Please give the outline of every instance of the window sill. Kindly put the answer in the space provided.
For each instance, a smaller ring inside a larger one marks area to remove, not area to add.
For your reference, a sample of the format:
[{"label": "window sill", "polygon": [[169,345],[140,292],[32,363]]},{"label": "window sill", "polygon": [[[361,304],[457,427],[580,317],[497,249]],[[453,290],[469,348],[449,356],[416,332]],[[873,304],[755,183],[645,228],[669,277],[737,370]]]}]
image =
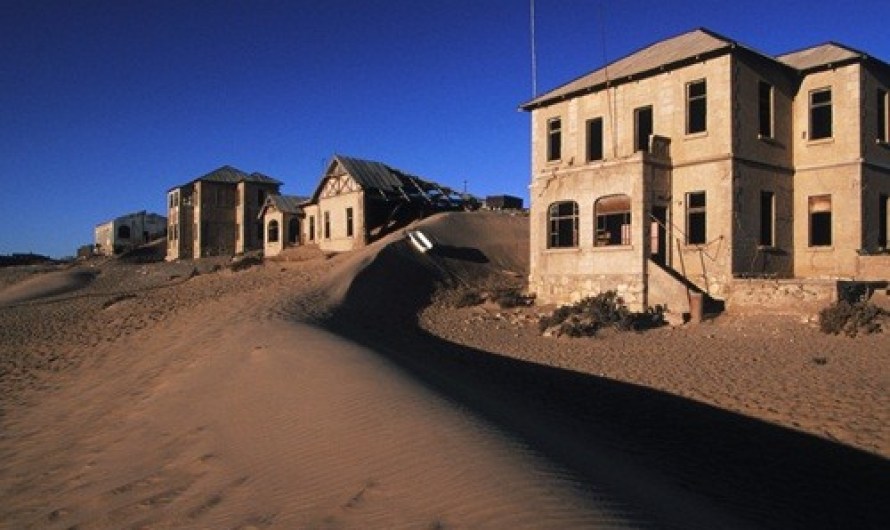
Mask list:
[{"label": "window sill", "polygon": [[836,249],[831,245],[821,246],[813,246],[811,245],[807,247],[806,251],[811,252],[832,252]]},{"label": "window sill", "polygon": [[631,245],[595,245],[592,247],[594,251],[602,251],[609,252],[624,251],[633,250],[635,246]]},{"label": "window sill", "polygon": [[544,252],[546,254],[562,254],[577,253],[581,251],[580,247],[547,247]]},{"label": "window sill", "polygon": [[708,131],[701,131],[703,132],[687,133],[686,133],[684,137],[684,141],[691,140],[695,140],[703,138],[708,137]]},{"label": "window sill", "polygon": [[830,137],[828,138],[823,138],[812,140],[807,140],[806,145],[809,146],[814,146],[834,143],[834,137]]},{"label": "window sill", "polygon": [[782,148],[786,146],[773,137],[769,136],[765,136],[761,134],[758,134],[757,137],[758,140],[764,143],[772,146]]},{"label": "window sill", "polygon": [[890,142],[889,142],[885,140],[876,139],[876,145],[877,145],[886,149],[890,149]]}]

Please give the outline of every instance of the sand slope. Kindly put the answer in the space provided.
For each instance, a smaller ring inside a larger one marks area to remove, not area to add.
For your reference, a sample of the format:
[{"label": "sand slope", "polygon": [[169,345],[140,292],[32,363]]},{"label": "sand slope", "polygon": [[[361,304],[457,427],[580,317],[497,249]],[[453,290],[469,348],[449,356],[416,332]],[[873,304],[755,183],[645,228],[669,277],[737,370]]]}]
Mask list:
[{"label": "sand slope", "polygon": [[[428,219],[419,226],[437,241],[440,252],[421,256],[398,233],[354,254],[296,262],[272,262],[240,272],[213,269],[222,263],[102,264],[92,283],[0,310],[0,528],[756,528],[881,527],[889,513],[882,503],[890,475],[885,447],[888,368],[885,338],[833,344],[866,345],[870,352],[859,378],[837,379],[831,395],[845,403],[861,387],[876,399],[847,414],[858,439],[879,449],[877,454],[790,430],[797,411],[784,408],[783,396],[829,404],[816,388],[794,392],[800,369],[782,370],[782,362],[768,362],[770,378],[752,370],[741,334],[764,331],[739,325],[572,343],[538,340],[518,315],[514,323],[479,308],[459,310],[427,305],[438,286],[523,277],[527,263],[525,220],[489,214],[451,214]],[[856,373],[856,358],[834,345],[822,375]],[[767,423],[756,407],[746,416],[733,411],[762,379],[759,405],[777,412]],[[655,340],[659,359],[643,355],[639,345]],[[794,337],[818,348],[820,336],[797,331]]]}]

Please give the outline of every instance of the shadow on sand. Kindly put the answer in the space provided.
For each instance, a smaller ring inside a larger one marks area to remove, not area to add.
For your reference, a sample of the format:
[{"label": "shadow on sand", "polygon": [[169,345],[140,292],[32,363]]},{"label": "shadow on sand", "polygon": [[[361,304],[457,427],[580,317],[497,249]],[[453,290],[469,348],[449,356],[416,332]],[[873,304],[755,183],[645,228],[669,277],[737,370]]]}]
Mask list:
[{"label": "shadow on sand", "polygon": [[[361,275],[393,275],[397,285],[412,287],[386,290],[387,281],[355,279],[344,303],[325,325],[336,332],[380,352],[415,378],[528,444],[590,484],[601,484],[604,477],[621,492],[652,496],[640,491],[640,473],[648,484],[659,484],[696,501],[684,507],[682,502],[656,510],[674,525],[690,527],[682,522],[683,510],[706,506],[745,526],[760,528],[890,528],[890,461],[844,445],[641,386],[512,359],[445,341],[418,328],[417,312],[429,299],[435,286],[421,263],[407,261],[386,250]],[[637,472],[636,485],[623,475]]]}]

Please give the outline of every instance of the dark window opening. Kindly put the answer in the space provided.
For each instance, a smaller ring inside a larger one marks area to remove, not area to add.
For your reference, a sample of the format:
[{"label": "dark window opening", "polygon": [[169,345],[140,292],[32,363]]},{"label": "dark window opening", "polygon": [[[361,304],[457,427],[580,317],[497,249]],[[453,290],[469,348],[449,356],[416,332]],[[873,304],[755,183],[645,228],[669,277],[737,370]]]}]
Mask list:
[{"label": "dark window opening", "polygon": [[561,160],[561,118],[554,118],[548,121],[548,141],[547,160],[552,161]]},{"label": "dark window opening", "polygon": [[878,213],[879,217],[878,234],[878,247],[884,249],[890,248],[890,241],[888,241],[888,225],[890,225],[890,219],[888,219],[888,203],[890,203],[890,196],[882,193],[879,197],[879,204]]},{"label": "dark window opening", "polygon": [[694,192],[686,194],[687,214],[686,232],[687,238],[687,244],[706,244],[706,197],[705,192]]},{"label": "dark window opening", "polygon": [[598,246],[631,245],[631,218],[630,197],[626,195],[616,195],[602,198],[596,201],[595,206],[596,227],[594,245]]},{"label": "dark window opening", "polygon": [[127,225],[122,225],[118,227],[117,234],[117,239],[130,239],[131,235],[131,228]]},{"label": "dark window opening", "polygon": [[264,190],[258,188],[257,193],[257,204],[258,206],[262,206],[265,200],[266,194]]},{"label": "dark window opening", "polygon": [[268,225],[267,241],[270,243],[277,243],[279,240],[279,224],[277,220],[271,220]]},{"label": "dark window opening", "polygon": [[309,241],[315,241],[316,236],[315,229],[315,217],[314,215],[309,217],[309,221],[308,234]]},{"label": "dark window opening", "polygon": [[760,224],[759,245],[770,247],[774,245],[774,218],[775,214],[774,199],[774,192],[768,191],[761,191],[760,198]]},{"label": "dark window opening", "polygon": [[653,132],[653,115],[652,106],[639,108],[634,110],[635,136],[635,151],[648,151],[649,139]]},{"label": "dark window opening", "polygon": [[758,107],[759,133],[761,137],[768,138],[773,138],[773,113],[774,97],[773,86],[760,80],[758,88]]},{"label": "dark window opening", "polygon": [[256,239],[254,240],[261,242],[263,241],[263,232],[264,228],[263,223],[262,221],[257,221],[255,224],[255,231]]},{"label": "dark window opening", "polygon": [[890,116],[888,116],[888,94],[886,90],[879,89],[877,92],[877,141],[882,142],[887,142],[890,135]]},{"label": "dark window opening", "polygon": [[288,226],[287,241],[290,244],[296,244],[299,240],[299,221],[295,216],[289,220]]},{"label": "dark window opening", "polygon": [[353,209],[351,206],[346,209],[346,233],[347,237],[353,237],[354,232]]},{"label": "dark window opening", "polygon": [[570,248],[578,246],[578,204],[574,201],[565,201],[555,203],[550,205],[548,213],[548,223],[549,227],[548,248]]},{"label": "dark window opening", "polygon": [[596,118],[587,121],[587,145],[586,151],[587,161],[603,160],[603,122],[602,118]]},{"label": "dark window opening", "polygon": [[324,233],[324,239],[330,239],[331,235],[330,216],[330,212],[325,211],[323,215],[324,225],[323,229]]},{"label": "dark window opening", "polygon": [[809,245],[813,247],[822,246],[832,246],[832,216],[831,195],[809,196]]},{"label": "dark window opening", "polygon": [[707,107],[706,80],[701,80],[687,84],[687,134],[701,133],[706,131]]},{"label": "dark window opening", "polygon": [[810,93],[810,139],[814,140],[832,137],[832,98],[831,89],[824,89],[816,91]]}]

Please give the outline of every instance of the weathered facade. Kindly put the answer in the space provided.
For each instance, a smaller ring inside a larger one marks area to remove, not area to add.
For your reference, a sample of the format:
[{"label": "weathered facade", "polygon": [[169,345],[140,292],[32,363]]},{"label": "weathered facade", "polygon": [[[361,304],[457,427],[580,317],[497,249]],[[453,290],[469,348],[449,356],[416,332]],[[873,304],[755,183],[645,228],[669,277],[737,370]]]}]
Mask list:
[{"label": "weathered facade", "polygon": [[265,229],[264,256],[277,256],[286,248],[300,245],[302,241],[301,219],[304,215],[302,209],[302,204],[308,201],[309,198],[285,195],[268,195],[258,217],[263,221]]},{"label": "weathered facade", "polygon": [[114,218],[116,219],[95,226],[95,241],[94,252],[103,255],[113,255],[133,248],[165,235],[167,227],[167,222],[166,218],[158,214],[141,211]]},{"label": "weathered facade", "polygon": [[709,31],[700,29],[654,44],[523,104],[521,108],[531,113],[532,144],[530,289],[544,302],[565,303],[606,290],[618,290],[629,306],[639,308],[660,304],[685,308],[688,286],[721,300],[727,296],[735,278],[756,276],[828,278],[857,278],[890,273],[890,255],[884,265],[862,257],[887,248],[887,198],[890,193],[890,149],[887,142],[889,65],[857,51],[832,43],[773,58]]},{"label": "weathered facade", "polygon": [[317,244],[321,250],[339,252],[360,248],[399,227],[437,211],[459,208],[462,204],[458,195],[452,190],[399,170],[382,163],[343,156],[335,155],[328,165],[310,201],[303,206],[303,242]]},{"label": "weathered facade", "polygon": [[249,174],[230,166],[223,166],[184,185],[172,188],[167,194],[168,216],[167,260],[223,255],[232,255],[264,248],[264,227],[259,215],[267,196],[278,193],[282,182],[258,173]]}]

